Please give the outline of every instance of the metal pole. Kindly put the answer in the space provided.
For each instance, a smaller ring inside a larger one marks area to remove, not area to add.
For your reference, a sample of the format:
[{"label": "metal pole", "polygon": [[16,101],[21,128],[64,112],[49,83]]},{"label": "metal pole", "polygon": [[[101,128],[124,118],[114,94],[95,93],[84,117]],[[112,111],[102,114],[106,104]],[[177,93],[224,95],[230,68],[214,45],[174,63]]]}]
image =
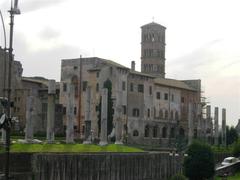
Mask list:
[{"label": "metal pole", "polygon": [[[13,8],[11,5],[11,10],[9,11],[10,15],[10,31],[9,48],[9,59],[8,76],[8,84],[7,95],[8,99],[7,110],[7,116],[11,122],[11,81],[12,69],[13,53],[12,55],[13,50],[12,46],[13,42],[13,33],[14,17]],[[5,176],[6,180],[10,179],[9,178],[9,174],[10,150],[10,136],[11,130],[9,125],[6,130],[6,157]]]},{"label": "metal pole", "polygon": [[2,22],[4,37],[4,62],[3,77],[3,98],[5,98],[5,94],[6,82],[6,67],[7,69],[6,64],[6,57],[7,53],[6,42],[6,32],[5,25],[3,17],[1,10],[0,9],[0,14]]}]

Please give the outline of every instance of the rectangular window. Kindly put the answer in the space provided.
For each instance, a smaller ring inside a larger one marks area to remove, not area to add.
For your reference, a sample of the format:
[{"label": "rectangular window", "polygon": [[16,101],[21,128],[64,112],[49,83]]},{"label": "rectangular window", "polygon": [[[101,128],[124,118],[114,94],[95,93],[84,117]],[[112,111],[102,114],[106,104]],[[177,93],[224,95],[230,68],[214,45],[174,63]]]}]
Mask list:
[{"label": "rectangular window", "polygon": [[66,115],[66,107],[63,107],[62,112],[63,110],[63,115]]},{"label": "rectangular window", "polygon": [[164,100],[168,100],[168,93],[165,93],[164,96]]},{"label": "rectangular window", "polygon": [[185,100],[184,97],[181,97],[181,101],[183,104]]},{"label": "rectangular window", "polygon": [[77,113],[77,109],[78,108],[74,107],[74,115],[78,114]]},{"label": "rectangular window", "polygon": [[97,82],[96,87],[96,92],[99,92],[99,84]]},{"label": "rectangular window", "polygon": [[130,91],[133,92],[134,91],[134,87],[133,83],[130,83]]},{"label": "rectangular window", "polygon": [[149,86],[149,95],[152,95],[152,86]]},{"label": "rectangular window", "polygon": [[126,115],[126,106],[124,105],[122,106],[123,112],[123,114]]},{"label": "rectangular window", "polygon": [[171,100],[174,101],[174,95],[172,94]]},{"label": "rectangular window", "polygon": [[148,109],[147,113],[148,119],[150,116],[150,109]]},{"label": "rectangular window", "polygon": [[161,98],[161,96],[160,92],[157,92],[156,94],[156,98],[159,99]]},{"label": "rectangular window", "polygon": [[144,91],[144,85],[142,84],[138,84],[138,92],[143,93]]},{"label": "rectangular window", "polygon": [[87,87],[87,83],[88,85],[87,81],[83,81],[83,91],[86,91]]},{"label": "rectangular window", "polygon": [[97,79],[99,76],[99,72],[97,72],[96,75]]},{"label": "rectangular window", "polygon": [[125,91],[126,89],[126,82],[124,81],[122,81],[122,90]]},{"label": "rectangular window", "polygon": [[76,70],[79,68],[76,66],[74,66],[73,69]]},{"label": "rectangular window", "polygon": [[63,91],[66,92],[67,90],[67,83],[63,83]]}]

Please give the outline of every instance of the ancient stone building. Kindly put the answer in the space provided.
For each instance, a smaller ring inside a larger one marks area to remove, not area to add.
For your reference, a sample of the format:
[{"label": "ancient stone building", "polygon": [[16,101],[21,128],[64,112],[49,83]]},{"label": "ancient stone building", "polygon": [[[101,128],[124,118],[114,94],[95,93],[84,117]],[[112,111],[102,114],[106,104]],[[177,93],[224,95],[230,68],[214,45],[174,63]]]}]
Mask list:
[{"label": "ancient stone building", "polygon": [[[112,130],[108,135],[115,134],[119,141],[123,141],[128,143],[152,146],[156,146],[164,148],[175,146],[176,138],[181,137],[188,139],[190,129],[193,133],[191,138],[204,136],[206,131],[206,127],[202,121],[201,83],[201,80],[178,80],[165,78],[165,27],[155,23],[151,23],[146,25],[142,26],[142,41],[141,72],[135,71],[135,62],[132,62],[131,68],[126,67],[112,61],[95,57],[86,58],[68,59],[62,60],[61,69],[60,96],[60,102],[63,106],[64,112],[66,112],[68,99],[67,92],[67,87],[72,83],[75,87],[75,101],[73,102],[74,110],[74,118],[75,132],[82,138],[91,131],[93,138],[98,139],[100,127],[99,118],[99,107],[101,99],[101,91],[104,87],[105,82],[110,81],[112,86],[111,91],[111,97],[114,111],[113,115]],[[63,118],[65,125],[67,120],[66,113]],[[193,106],[189,112],[189,104]]]},{"label": "ancient stone building", "polygon": [[[129,143],[150,145],[153,143],[160,146],[169,146],[169,144],[174,144],[175,137],[180,134],[186,137],[188,133],[188,106],[189,102],[194,104],[194,110],[193,114],[194,119],[194,123],[193,127],[197,134],[198,122],[198,113],[197,108],[200,101],[200,93],[199,89],[189,86],[186,82],[171,79],[159,78],[146,74],[138,72],[108,60],[97,58],[82,58],[78,59],[62,60],[62,73],[60,87],[60,102],[63,106],[63,109],[67,109],[67,87],[69,83],[75,84],[75,100],[74,104],[75,114],[75,125],[76,133],[80,124],[80,131],[83,138],[84,136],[85,117],[86,107],[86,93],[87,87],[91,87],[91,128],[96,139],[99,135],[98,118],[98,107],[100,100],[100,91],[103,87],[104,82],[110,80],[112,84],[112,99],[114,99],[114,119],[113,124],[115,124],[116,118],[120,115],[122,127],[121,135]],[[81,79],[81,87],[79,87],[79,79]],[[78,115],[81,107],[81,115]],[[64,115],[64,121],[66,121],[66,115]],[[201,80],[194,80],[199,83]]]},{"label": "ancient stone building", "polygon": [[[14,100],[14,106],[12,116],[16,118],[19,122],[17,129],[18,129],[23,132],[26,126],[26,117],[27,97],[33,96],[34,100],[34,121],[33,125],[34,129],[34,133],[40,133],[45,134],[47,126],[47,117],[48,95],[48,79],[47,79],[40,77],[22,77],[21,80],[22,88],[15,89],[13,92]],[[63,133],[62,114],[62,107],[59,103],[59,83],[57,86],[55,102],[56,106],[55,107],[55,129],[56,133]]]}]

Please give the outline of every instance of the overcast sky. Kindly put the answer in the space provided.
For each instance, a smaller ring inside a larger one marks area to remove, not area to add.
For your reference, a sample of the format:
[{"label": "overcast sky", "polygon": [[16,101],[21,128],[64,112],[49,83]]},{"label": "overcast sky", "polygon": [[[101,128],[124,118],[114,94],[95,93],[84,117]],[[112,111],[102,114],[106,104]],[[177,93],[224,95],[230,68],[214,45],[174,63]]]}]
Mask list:
[{"label": "overcast sky", "polygon": [[[24,69],[24,76],[42,76],[55,79],[59,81],[60,77],[60,69],[61,59],[68,58],[77,58],[81,55],[85,57],[95,56],[112,60],[129,67],[132,60],[136,60],[137,68],[140,71],[140,51],[141,31],[140,26],[153,21],[166,26],[166,77],[180,79],[201,79],[204,93],[203,94],[213,107],[218,106],[220,109],[220,121],[221,119],[221,108],[227,108],[227,125],[236,125],[237,121],[240,117],[240,48],[239,44],[240,40],[240,25],[239,21],[240,13],[240,0],[135,0],[23,0],[19,0],[19,6],[22,12],[20,16],[15,16],[14,37],[14,52],[16,60],[21,61]],[[10,0],[1,0],[0,5],[8,32],[9,16],[7,12],[10,6]],[[3,46],[2,28],[0,31],[0,37],[1,45]]]}]

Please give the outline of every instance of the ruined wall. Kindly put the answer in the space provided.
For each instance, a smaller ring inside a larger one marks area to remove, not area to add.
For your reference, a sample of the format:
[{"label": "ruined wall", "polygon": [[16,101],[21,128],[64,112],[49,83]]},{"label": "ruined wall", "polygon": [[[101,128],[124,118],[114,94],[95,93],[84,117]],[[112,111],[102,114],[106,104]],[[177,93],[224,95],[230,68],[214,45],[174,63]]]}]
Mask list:
[{"label": "ruined wall", "polygon": [[[170,177],[178,172],[182,170],[182,157],[178,156],[170,156],[169,153],[110,153],[88,154],[24,154],[12,154],[11,163],[11,173],[15,178],[17,180],[23,179],[30,180],[32,176],[36,180],[79,180],[77,179],[86,180],[160,180],[166,180]],[[3,164],[0,164],[0,172],[3,171]],[[4,162],[3,155],[0,155],[1,162]]]}]

